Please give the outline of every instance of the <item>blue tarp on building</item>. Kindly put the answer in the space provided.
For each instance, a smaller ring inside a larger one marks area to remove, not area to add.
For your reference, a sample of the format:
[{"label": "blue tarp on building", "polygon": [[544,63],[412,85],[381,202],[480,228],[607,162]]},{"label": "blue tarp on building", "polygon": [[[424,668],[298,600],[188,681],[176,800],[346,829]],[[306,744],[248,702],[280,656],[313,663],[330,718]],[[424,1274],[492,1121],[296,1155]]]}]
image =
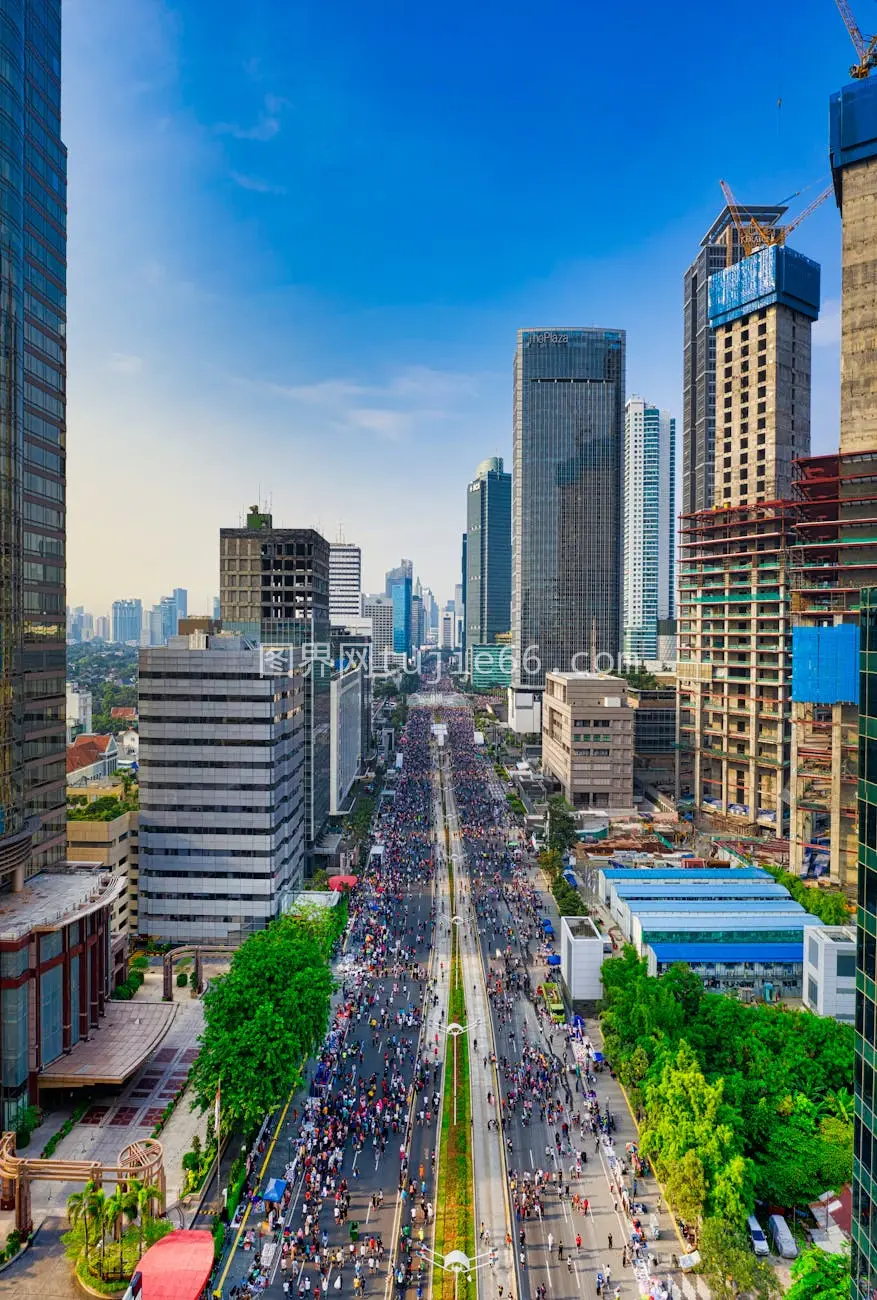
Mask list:
[{"label": "blue tarp on building", "polygon": [[820,264],[785,246],[773,245],[761,249],[711,276],[709,282],[709,323],[713,329],[764,307],[778,303],[788,306],[813,320],[818,318],[820,301]]},{"label": "blue tarp on building", "polygon": [[828,627],[794,627],[792,635],[792,699],[797,702],[824,704],[846,703],[859,704],[859,627],[848,624]]},{"label": "blue tarp on building", "polygon": [[803,942],[786,944],[776,943],[685,944],[659,943],[651,945],[658,963],[685,962],[693,963],[780,962],[803,963]]}]

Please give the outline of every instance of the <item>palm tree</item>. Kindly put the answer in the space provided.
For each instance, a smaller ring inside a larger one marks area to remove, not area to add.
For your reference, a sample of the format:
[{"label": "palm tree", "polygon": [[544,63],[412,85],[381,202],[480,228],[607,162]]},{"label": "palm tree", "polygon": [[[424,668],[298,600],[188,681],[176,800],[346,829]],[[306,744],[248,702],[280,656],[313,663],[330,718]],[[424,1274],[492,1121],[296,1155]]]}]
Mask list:
[{"label": "palm tree", "polygon": [[139,1254],[143,1254],[143,1240],[146,1223],[153,1218],[152,1209],[153,1203],[160,1198],[161,1194],[160,1188],[154,1184],[146,1186],[137,1183],[135,1192],[139,1217]]},{"label": "palm tree", "polygon": [[88,1200],[89,1214],[93,1221],[100,1227],[101,1235],[100,1272],[103,1278],[105,1250],[106,1222],[105,1208],[107,1203],[107,1198],[103,1188],[93,1186]]},{"label": "palm tree", "polygon": [[824,1098],[821,1109],[824,1113],[846,1123],[852,1123],[854,1115],[854,1096],[846,1089],[827,1092]]},{"label": "palm tree", "polygon": [[105,1226],[109,1231],[113,1239],[119,1245],[119,1275],[121,1278],[121,1258],[122,1254],[121,1239],[121,1227],[123,1216],[122,1189],[117,1187],[112,1195],[106,1199],[103,1209],[103,1217]]},{"label": "palm tree", "polygon": [[89,1247],[90,1198],[95,1189],[93,1182],[88,1181],[81,1192],[71,1194],[67,1200],[67,1214],[71,1227],[75,1229],[81,1222],[83,1228],[86,1260],[88,1259]]}]

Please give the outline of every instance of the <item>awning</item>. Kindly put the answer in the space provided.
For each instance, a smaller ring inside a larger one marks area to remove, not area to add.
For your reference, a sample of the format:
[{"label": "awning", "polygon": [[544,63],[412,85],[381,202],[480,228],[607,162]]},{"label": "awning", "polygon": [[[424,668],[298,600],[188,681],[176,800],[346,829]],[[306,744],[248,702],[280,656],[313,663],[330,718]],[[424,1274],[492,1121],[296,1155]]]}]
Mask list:
[{"label": "awning", "polygon": [[147,1250],[140,1260],[135,1276],[140,1275],[142,1300],[198,1300],[210,1276],[214,1261],[214,1246],[212,1233],[205,1229],[195,1230],[178,1230],[170,1233]]},{"label": "awning", "polygon": [[358,883],[358,878],[354,875],[335,875],[328,878],[328,885],[331,890],[351,889],[355,888]]},{"label": "awning", "polygon": [[165,1036],[176,1013],[176,1004],[110,1000],[106,1005],[106,1013],[91,1030],[88,1040],[82,1040],[68,1053],[59,1057],[40,1072],[37,1083],[44,1088],[72,1088],[103,1084],[120,1086],[144,1063]]},{"label": "awning", "polygon": [[283,1179],[275,1177],[269,1180],[262,1194],[262,1200],[274,1203],[281,1201],[286,1190],[287,1186],[287,1182]]},{"label": "awning", "polygon": [[546,958],[548,966],[559,966],[561,963],[561,959],[559,955],[555,954],[551,954]]}]

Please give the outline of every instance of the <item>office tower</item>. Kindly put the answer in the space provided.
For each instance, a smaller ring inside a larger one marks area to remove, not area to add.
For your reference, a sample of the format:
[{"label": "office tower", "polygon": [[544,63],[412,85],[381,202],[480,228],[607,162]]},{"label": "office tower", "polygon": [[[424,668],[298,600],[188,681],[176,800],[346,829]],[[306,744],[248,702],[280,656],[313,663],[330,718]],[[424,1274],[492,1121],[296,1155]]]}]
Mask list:
[{"label": "office tower", "polygon": [[173,597],[176,607],[177,619],[184,618],[188,616],[188,596],[187,589],[179,588],[173,589]]},{"label": "office tower", "polygon": [[463,593],[465,587],[461,584],[456,584],[454,591],[454,645],[454,649],[462,649],[464,645],[465,633],[465,603]]},{"label": "office tower", "polygon": [[139,645],[144,620],[142,603],[140,599],[115,600],[112,605],[112,641],[117,644],[128,644]]},{"label": "office tower", "polygon": [[464,535],[464,577],[463,599],[465,619],[465,644],[493,644],[497,636],[509,632],[511,622],[511,475],[505,472],[502,458],[492,457],[482,462],[467,489],[467,531]]},{"label": "office tower", "polygon": [[[691,514],[710,507],[713,501],[716,370],[714,333],[709,318],[709,282],[712,275],[736,263],[743,255],[738,229],[727,206],[703,238],[700,251],[684,276],[683,458],[682,513]],[[737,211],[745,225],[752,216],[764,226],[773,226],[785,212],[785,207],[742,207]]]},{"label": "office tower", "polygon": [[245,527],[220,529],[220,606],[223,626],[267,645],[301,645],[309,658],[304,697],[305,737],[306,839],[310,855],[328,817],[330,800],[330,683],[332,674],[329,611],[329,575],[330,549],[328,541],[312,528],[275,528],[272,516],[253,506],[248,513]]},{"label": "office tower", "polygon": [[454,648],[455,618],[453,607],[453,602],[449,602],[442,614],[440,620],[440,638],[439,645],[442,650],[451,650]]},{"label": "office tower", "polygon": [[4,113],[0,126],[5,161],[0,181],[3,217],[0,227],[3,284],[0,307],[7,370],[0,400],[0,642],[0,885],[60,860],[65,851],[65,588],[64,577],[66,309],[66,151],[60,136],[60,0],[27,0],[4,8],[0,44]]},{"label": "office tower", "polygon": [[362,737],[363,712],[362,707],[363,683],[366,674],[362,667],[355,666],[334,676],[331,682],[330,811],[332,815],[343,815],[351,810],[355,801],[351,796],[351,789],[360,769],[363,750]]},{"label": "office tower", "polygon": [[339,541],[330,544],[329,571],[329,610],[331,621],[336,622],[352,617],[359,618],[362,612],[361,567],[361,551],[359,547],[347,542]]},{"label": "office tower", "polygon": [[[0,56],[2,167],[0,171],[0,312],[4,381],[0,389],[0,890],[4,893],[0,919],[3,975],[0,986],[0,1127],[16,1130],[28,1104],[38,1105],[40,1089],[52,1083],[42,1072],[92,1033],[109,999],[110,916],[117,886],[100,872],[58,870],[66,852],[65,761],[65,625],[66,151],[60,134],[61,0],[18,0],[1,5]],[[24,890],[25,879],[53,867]]]},{"label": "office tower", "polygon": [[877,586],[877,545],[874,526],[873,484],[877,471],[877,368],[875,361],[874,299],[877,268],[877,80],[852,81],[830,98],[830,155],[835,195],[842,222],[841,361],[840,447],[836,454],[809,457],[800,463],[796,491],[799,501],[798,545],[791,555],[794,587],[793,661],[796,666],[815,657],[824,666],[818,680],[812,673],[793,682],[790,864],[797,871],[805,870],[815,851],[814,841],[827,841],[831,879],[849,887],[855,886],[858,855],[856,797],[859,778],[856,745],[859,706],[855,660],[860,589]]},{"label": "office tower", "polygon": [[680,542],[679,655],[679,752],[691,759],[693,800],[700,810],[738,819],[739,825],[785,831],[791,758],[791,578],[789,558],[798,506],[791,500],[792,460],[810,450],[810,331],[819,309],[820,273],[818,265],[784,245],[769,245],[711,277],[709,289],[710,322],[716,334],[716,444],[713,508],[682,517]]},{"label": "office tower", "polygon": [[518,330],[514,375],[512,550],[512,625],[516,688],[542,689],[546,671],[571,671],[616,660],[621,647],[621,507],[625,372],[625,333],[595,328]]},{"label": "office tower", "polygon": [[172,595],[161,598],[158,608],[161,616],[161,642],[165,644],[171,636],[177,635],[179,614],[176,597]]},{"label": "office tower", "polygon": [[425,642],[423,600],[421,593],[415,593],[412,597],[411,607],[412,611],[412,649],[417,652]]},{"label": "office tower", "polygon": [[413,561],[403,558],[398,566],[387,571],[385,578],[385,593],[388,597],[392,597],[392,587],[393,583],[401,579],[407,578],[413,582]]},{"label": "office tower", "polygon": [[164,942],[216,941],[236,944],[280,914],[302,884],[305,828],[305,683],[300,649],[288,650],[273,668],[264,650],[235,635],[197,635],[173,638],[169,646],[143,650],[139,656],[140,720],[139,924],[141,932]]},{"label": "office tower", "polygon": [[[877,662],[877,587],[860,591],[861,609],[861,699],[858,732],[860,746],[858,816],[858,895],[856,979],[856,1060],[852,1224],[852,1295],[860,1300],[871,1300],[877,1287],[877,1219],[871,1211],[873,1179],[877,1162],[877,1121],[873,1104],[877,1083],[877,998],[874,993],[877,976],[877,802],[873,793],[877,785],[877,673],[872,666],[871,653]],[[874,170],[877,153],[865,154],[865,170]],[[873,135],[867,143],[872,150],[877,136]],[[877,118],[871,116],[870,123],[877,125]],[[842,350],[842,365],[847,360]],[[857,380],[864,384],[865,375]]]},{"label": "office tower", "polygon": [[669,414],[637,397],[627,400],[625,409],[623,563],[624,656],[630,662],[658,659],[658,622],[672,617],[674,609],[675,531],[675,421]]},{"label": "office tower", "polygon": [[95,620],[95,638],[106,642],[110,641],[111,631],[110,619],[106,616],[97,616]]},{"label": "office tower", "polygon": [[146,613],[144,620],[144,645],[155,647],[163,645],[167,641],[169,622],[166,609],[159,603]]},{"label": "office tower", "polygon": [[214,621],[220,621],[221,617],[221,608],[219,596],[214,596],[212,603],[212,616]]},{"label": "office tower", "polygon": [[393,654],[394,626],[394,605],[392,599],[383,595],[366,595],[364,599],[364,616],[371,621],[372,663],[375,672],[383,671],[387,665],[387,656]]},{"label": "office tower", "polygon": [[468,591],[468,541],[467,532],[462,533],[461,556],[462,611],[463,630],[462,639],[462,647],[465,652],[467,623],[466,618],[466,603]]},{"label": "office tower", "polygon": [[412,619],[412,581],[410,576],[401,575],[394,578],[391,584],[390,596],[393,603],[393,649],[395,653],[410,655],[412,641],[411,631]]}]

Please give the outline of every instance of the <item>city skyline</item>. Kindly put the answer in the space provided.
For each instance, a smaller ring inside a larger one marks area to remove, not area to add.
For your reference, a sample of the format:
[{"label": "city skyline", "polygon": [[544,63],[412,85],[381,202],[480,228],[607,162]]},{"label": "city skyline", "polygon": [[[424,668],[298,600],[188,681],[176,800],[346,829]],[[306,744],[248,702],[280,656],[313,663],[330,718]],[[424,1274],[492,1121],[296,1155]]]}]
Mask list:
[{"label": "city skyline", "polygon": [[[70,4],[65,27],[65,130],[71,154],[71,320],[69,602],[104,608],[127,588],[154,602],[176,579],[190,589],[192,609],[204,608],[218,583],[210,537],[262,491],[279,518],[334,538],[339,518],[364,551],[363,589],[375,591],[398,553],[413,554],[435,590],[450,596],[457,577],[458,486],[471,475],[472,457],[511,456],[509,371],[517,328],[556,320],[585,324],[609,320],[628,331],[628,389],[682,415],[680,278],[723,205],[718,176],[727,175],[742,202],[779,201],[808,186],[789,213],[804,207],[825,174],[826,97],[847,72],[850,43],[832,4],[807,0],[783,32],[794,81],[776,73],[773,50],[727,28],[718,13],[699,14],[702,40],[715,45],[738,83],[762,88],[741,106],[712,94],[714,68],[692,68],[684,46],[650,7],[638,3],[626,19],[558,6],[571,51],[587,30],[587,49],[624,50],[629,20],[667,60],[660,121],[647,107],[656,88],[654,71],[632,88],[613,121],[621,147],[651,195],[648,207],[617,204],[611,224],[602,216],[624,180],[568,165],[576,123],[603,112],[615,77],[609,60],[589,58],[590,76],[563,77],[569,55],[554,42],[534,81],[529,46],[515,21],[505,39],[509,65],[491,74],[488,112],[479,68],[496,33],[490,7],[465,18],[470,37],[463,50],[453,37],[460,14],[448,9],[427,43],[441,76],[412,83],[395,75],[427,19],[408,13],[388,45],[354,12],[340,39],[322,14],[301,39],[288,39],[291,16],[257,3],[251,26],[227,4],[189,4],[185,28],[156,0]],[[835,205],[825,204],[796,232],[796,246],[823,266],[825,307],[814,335],[814,452],[831,447],[837,425],[839,226]],[[92,564],[103,538],[92,495],[120,496],[131,486],[164,505],[164,527],[146,559],[133,547]],[[518,114],[517,79],[527,73],[526,148],[539,158],[539,184],[520,189],[508,125]],[[676,148],[683,104],[702,91],[711,107],[706,121],[687,121],[686,149]],[[336,201],[336,169],[350,167],[358,184],[355,211]],[[398,141],[386,159],[375,155],[391,122]],[[418,550],[416,533],[427,509],[436,522]],[[314,140],[300,128],[312,115],[321,125]],[[405,218],[416,201],[418,238]]]}]

